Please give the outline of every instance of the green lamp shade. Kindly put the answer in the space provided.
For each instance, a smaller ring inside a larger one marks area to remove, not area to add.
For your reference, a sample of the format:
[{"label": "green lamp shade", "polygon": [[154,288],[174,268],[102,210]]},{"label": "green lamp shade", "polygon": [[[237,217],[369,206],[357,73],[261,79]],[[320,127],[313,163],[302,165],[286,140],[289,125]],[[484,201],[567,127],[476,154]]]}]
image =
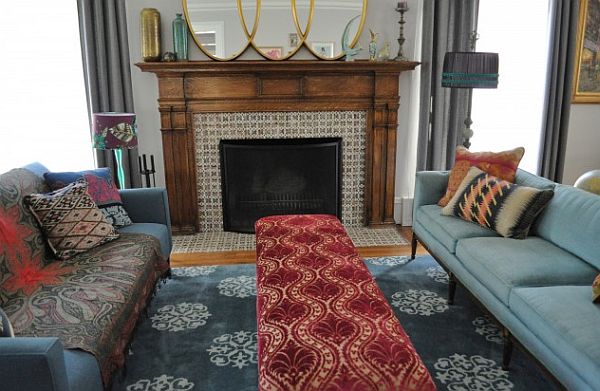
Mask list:
[{"label": "green lamp shade", "polygon": [[497,53],[479,52],[447,52],[444,58],[442,80],[442,86],[452,88],[497,88],[498,84],[498,80],[499,58]]},{"label": "green lamp shade", "polygon": [[574,185],[574,187],[596,194],[600,195],[600,170],[594,170],[587,172],[577,179]]}]

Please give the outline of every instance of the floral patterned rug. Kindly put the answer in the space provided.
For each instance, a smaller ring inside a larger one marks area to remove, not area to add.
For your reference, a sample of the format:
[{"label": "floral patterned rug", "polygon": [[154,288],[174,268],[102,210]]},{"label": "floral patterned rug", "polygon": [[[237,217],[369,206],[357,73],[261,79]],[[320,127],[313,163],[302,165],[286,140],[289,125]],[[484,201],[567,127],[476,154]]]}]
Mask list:
[{"label": "floral patterned rug", "polygon": [[[113,390],[141,391],[226,390],[257,390],[256,313],[255,265],[179,267],[173,270],[173,278],[163,285],[150,305],[148,317],[142,317],[135,333],[124,371],[115,377]],[[464,391],[477,390],[552,390],[556,387],[543,375],[532,360],[518,349],[514,350],[510,372],[501,370],[502,342],[499,328],[472,303],[467,292],[458,287],[454,306],[448,306],[446,299],[448,276],[430,256],[422,256],[411,262],[405,257],[367,258],[366,263],[422,358],[440,390]]]}]

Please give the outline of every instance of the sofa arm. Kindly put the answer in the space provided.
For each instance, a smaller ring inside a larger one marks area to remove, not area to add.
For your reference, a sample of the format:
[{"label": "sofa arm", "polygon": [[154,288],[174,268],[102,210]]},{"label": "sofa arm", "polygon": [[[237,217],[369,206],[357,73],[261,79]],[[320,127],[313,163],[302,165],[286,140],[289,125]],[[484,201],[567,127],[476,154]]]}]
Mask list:
[{"label": "sofa arm", "polygon": [[168,199],[167,193],[165,188],[138,188],[134,189],[124,189],[119,191],[125,209],[134,223],[157,223],[167,225],[171,230],[171,224]]},{"label": "sofa arm", "polygon": [[416,173],[415,189],[413,207],[413,217],[416,216],[416,209],[423,205],[436,204],[445,193],[447,187],[449,175],[449,171],[421,171]]},{"label": "sofa arm", "polygon": [[0,338],[0,389],[5,390],[69,391],[69,387],[64,357],[63,345],[57,338],[27,337],[18,337],[14,338]]}]

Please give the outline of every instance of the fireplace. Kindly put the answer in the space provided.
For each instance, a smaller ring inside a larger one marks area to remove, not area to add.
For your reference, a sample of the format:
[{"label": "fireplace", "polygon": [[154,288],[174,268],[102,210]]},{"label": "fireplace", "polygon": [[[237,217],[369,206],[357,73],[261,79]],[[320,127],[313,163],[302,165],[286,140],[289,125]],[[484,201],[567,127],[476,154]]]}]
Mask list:
[{"label": "fireplace", "polygon": [[227,231],[254,233],[254,222],[260,218],[268,215],[319,213],[332,214],[341,218],[341,138],[303,138],[299,139],[275,139],[221,140],[220,150],[222,186],[223,228]]}]

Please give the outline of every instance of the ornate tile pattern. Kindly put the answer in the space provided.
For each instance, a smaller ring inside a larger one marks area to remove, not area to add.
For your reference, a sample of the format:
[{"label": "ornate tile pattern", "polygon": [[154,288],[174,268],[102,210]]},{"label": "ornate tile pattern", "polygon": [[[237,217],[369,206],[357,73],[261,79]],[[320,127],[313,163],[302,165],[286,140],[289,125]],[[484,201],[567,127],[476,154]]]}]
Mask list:
[{"label": "ornate tile pattern", "polygon": [[346,226],[355,227],[363,226],[364,220],[365,162],[366,140],[366,111],[320,111],[318,112],[252,112],[220,113],[198,113],[193,116],[196,145],[196,164],[199,211],[198,215],[201,232],[222,231],[223,227],[219,143],[223,139],[255,139],[342,137],[342,220]]},{"label": "ornate tile pattern", "polygon": [[[234,251],[253,250],[255,247],[255,238],[254,234],[244,234],[240,233],[211,231],[213,232],[201,232],[194,235],[173,236],[174,253],[218,252],[225,251]],[[356,247],[365,247],[395,245],[409,245],[408,241],[393,227],[387,228],[351,227],[345,226],[346,230]]]}]

